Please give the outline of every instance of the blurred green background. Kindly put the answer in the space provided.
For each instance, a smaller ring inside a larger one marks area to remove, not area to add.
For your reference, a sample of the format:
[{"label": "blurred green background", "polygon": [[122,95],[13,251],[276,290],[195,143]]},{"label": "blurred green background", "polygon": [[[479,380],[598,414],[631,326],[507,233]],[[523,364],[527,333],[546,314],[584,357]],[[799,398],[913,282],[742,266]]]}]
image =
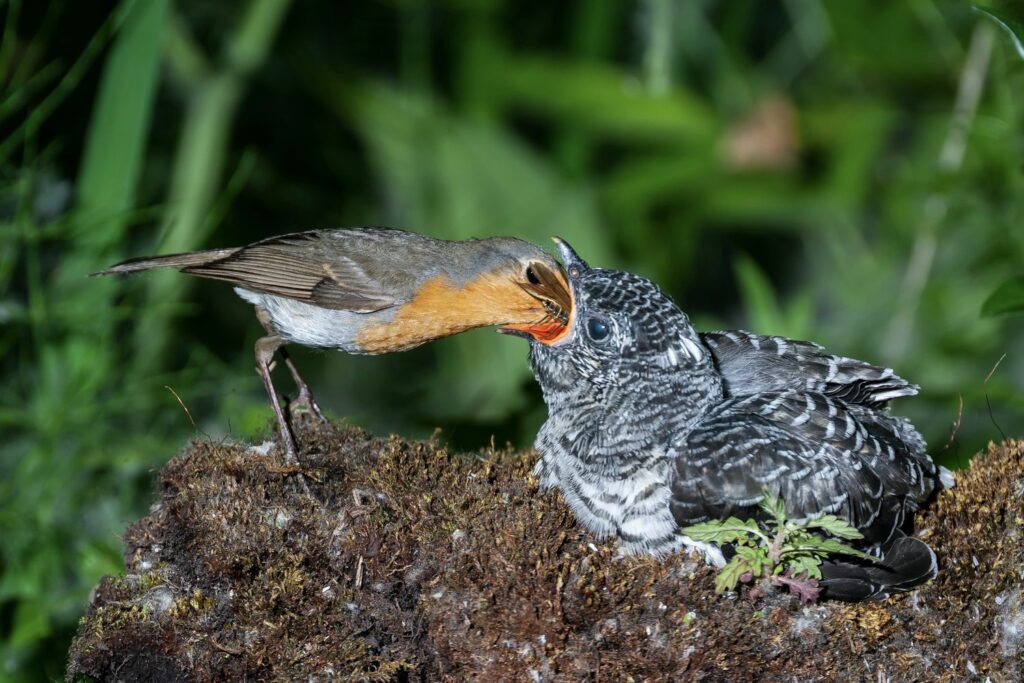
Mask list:
[{"label": "blurred green background", "polygon": [[[668,0],[567,2],[512,1],[150,0],[111,2],[0,0],[0,659],[0,679],[59,678],[70,637],[98,577],[123,570],[118,535],[154,501],[153,472],[192,437],[261,439],[270,426],[270,409],[255,374],[252,347],[260,331],[250,309],[224,285],[161,272],[125,280],[87,279],[86,274],[129,256],[243,244],[274,234],[320,227],[388,224],[447,238],[509,234],[547,245],[551,235],[565,236],[591,263],[633,270],[660,282],[703,329],[731,327],[817,340],[836,352],[892,366],[923,388],[921,396],[896,406],[918,424],[939,459],[959,467],[991,439],[1024,435],[1024,316],[992,314],[1024,307],[1024,65],[1010,33],[963,2],[923,0],[901,2]],[[545,413],[520,341],[482,330],[403,354],[371,358],[293,350],[326,410],[377,432],[422,437],[438,427],[454,446],[472,451],[494,440],[526,447]],[[172,390],[196,419],[194,430]]]}]

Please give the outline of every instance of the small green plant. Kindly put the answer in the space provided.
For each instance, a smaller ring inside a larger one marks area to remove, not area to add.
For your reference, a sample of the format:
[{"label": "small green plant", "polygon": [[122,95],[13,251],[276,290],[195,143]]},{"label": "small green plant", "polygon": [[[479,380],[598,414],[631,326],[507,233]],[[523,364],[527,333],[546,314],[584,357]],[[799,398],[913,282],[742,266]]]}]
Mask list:
[{"label": "small green plant", "polygon": [[820,591],[817,580],[821,578],[820,564],[828,555],[848,555],[874,562],[877,558],[844,544],[840,539],[853,540],[863,538],[862,534],[845,521],[833,515],[798,521],[787,520],[782,499],[766,491],[759,505],[771,517],[763,521],[730,517],[724,520],[715,520],[683,528],[683,533],[694,540],[719,544],[735,544],[735,554],[719,573],[716,580],[716,593],[734,590],[739,583],[766,582],[776,587],[784,587],[805,602],[817,601]]}]

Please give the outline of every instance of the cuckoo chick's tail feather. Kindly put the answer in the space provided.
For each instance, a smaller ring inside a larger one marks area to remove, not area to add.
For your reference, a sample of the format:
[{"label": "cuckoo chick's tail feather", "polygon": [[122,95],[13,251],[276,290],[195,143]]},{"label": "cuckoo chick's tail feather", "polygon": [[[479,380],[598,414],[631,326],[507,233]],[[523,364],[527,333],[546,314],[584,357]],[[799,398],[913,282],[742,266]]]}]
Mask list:
[{"label": "cuckoo chick's tail feather", "polygon": [[937,573],[937,562],[935,554],[927,544],[916,538],[900,535],[879,549],[879,562],[873,563],[848,560],[825,561],[821,567],[823,577],[820,583],[823,589],[823,598],[848,601],[876,600],[883,599],[892,593],[907,591],[935,577]]}]

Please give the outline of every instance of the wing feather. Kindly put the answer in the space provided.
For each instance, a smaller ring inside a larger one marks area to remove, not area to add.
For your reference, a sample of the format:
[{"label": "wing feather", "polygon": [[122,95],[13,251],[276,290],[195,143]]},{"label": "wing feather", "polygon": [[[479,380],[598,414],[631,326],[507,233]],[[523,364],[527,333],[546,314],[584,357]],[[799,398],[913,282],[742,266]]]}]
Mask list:
[{"label": "wing feather", "polygon": [[[368,273],[366,268],[324,241],[324,232],[314,231],[269,239],[240,249],[221,259],[184,268],[183,272],[199,276],[227,281],[252,290],[307,302],[325,308],[363,312],[373,312],[396,305],[396,295]],[[351,239],[359,239],[358,231],[350,230]]]},{"label": "wing feather", "polygon": [[848,406],[825,394],[810,392],[772,392],[725,401],[688,435],[674,463],[672,512],[680,525],[733,515],[753,517],[764,516],[756,505],[765,490],[782,497],[790,518],[814,517],[831,513],[845,519],[865,534],[867,543],[885,542],[909,521],[911,512],[933,491],[938,473],[917,434],[907,435],[908,423],[858,406]]},{"label": "wing feather", "polygon": [[793,340],[778,336],[764,336],[738,331],[702,333],[702,340],[711,351],[721,375],[728,396],[741,396],[773,391],[794,390],[820,392],[848,403],[880,407],[890,400],[917,394],[918,387],[897,376],[892,370],[857,360],[825,353],[821,346],[810,342]]}]

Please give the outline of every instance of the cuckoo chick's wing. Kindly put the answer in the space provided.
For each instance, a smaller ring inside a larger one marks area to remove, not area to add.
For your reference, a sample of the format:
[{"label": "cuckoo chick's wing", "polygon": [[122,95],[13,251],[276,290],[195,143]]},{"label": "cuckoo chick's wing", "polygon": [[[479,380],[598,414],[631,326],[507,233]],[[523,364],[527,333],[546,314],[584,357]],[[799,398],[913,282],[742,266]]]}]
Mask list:
[{"label": "cuckoo chick's wing", "polygon": [[757,504],[765,490],[783,498],[788,517],[798,519],[832,513],[856,526],[865,536],[862,545],[879,559],[875,562],[839,557],[827,560],[821,567],[824,596],[834,599],[858,601],[883,598],[893,592],[908,590],[937,575],[936,556],[923,541],[906,535],[914,511],[933,490],[941,476],[910,423],[858,406],[846,405],[825,394],[808,392],[777,392],[728,400],[687,436],[674,463],[671,509],[676,522],[681,525],[734,515],[744,518],[764,516]]},{"label": "cuckoo chick's wing", "polygon": [[917,433],[906,421],[840,402],[825,394],[810,392],[773,392],[728,400],[710,413],[679,445],[672,480],[672,513],[681,526],[713,518],[761,515],[756,505],[766,490],[783,498],[790,518],[803,518],[835,513],[865,534],[865,544],[885,543],[908,522],[908,517],[935,487],[938,473]]},{"label": "cuckoo chick's wing", "polygon": [[878,407],[895,398],[916,395],[918,387],[901,378],[890,369],[876,366],[857,360],[829,354],[816,344],[777,336],[764,336],[738,331],[702,333],[702,340],[711,351],[722,377],[727,396],[745,396],[774,391],[795,390],[820,392],[848,403]]}]

